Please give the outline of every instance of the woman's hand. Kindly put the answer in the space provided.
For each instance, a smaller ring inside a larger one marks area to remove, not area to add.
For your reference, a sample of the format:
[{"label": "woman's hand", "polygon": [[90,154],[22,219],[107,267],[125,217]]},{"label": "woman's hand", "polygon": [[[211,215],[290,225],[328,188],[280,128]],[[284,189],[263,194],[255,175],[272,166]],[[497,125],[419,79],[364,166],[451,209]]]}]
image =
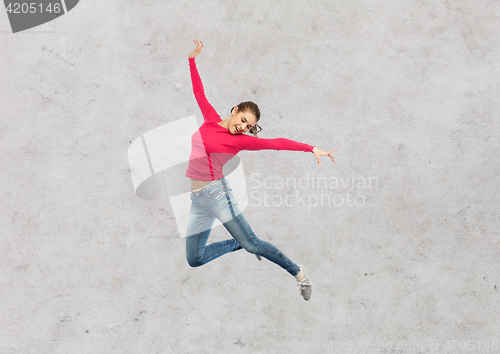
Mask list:
[{"label": "woman's hand", "polygon": [[[190,58],[194,58],[198,55],[200,54],[201,50],[203,47],[203,43],[200,40],[200,42],[198,40],[194,40],[192,41],[196,44],[197,48],[190,53],[188,57]],[[201,42],[201,47],[199,43]]]},{"label": "woman's hand", "polygon": [[336,151],[339,151],[337,150],[332,150],[328,152],[322,150],[314,146],[313,151],[312,151],[317,159],[319,165],[321,165],[320,158],[322,156],[328,156],[331,158],[332,162],[334,162],[334,158],[329,154]]}]

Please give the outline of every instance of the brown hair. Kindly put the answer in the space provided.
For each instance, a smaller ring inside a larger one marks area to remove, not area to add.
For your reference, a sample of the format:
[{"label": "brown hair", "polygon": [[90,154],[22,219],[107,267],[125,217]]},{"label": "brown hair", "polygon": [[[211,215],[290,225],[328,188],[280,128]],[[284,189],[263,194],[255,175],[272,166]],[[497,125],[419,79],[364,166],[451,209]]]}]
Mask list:
[{"label": "brown hair", "polygon": [[[249,112],[256,116],[257,121],[256,123],[249,131],[252,135],[257,137],[257,133],[261,131],[262,129],[257,123],[260,119],[260,111],[257,105],[253,102],[249,101],[245,101],[237,105],[238,109],[238,112]],[[235,107],[234,107],[231,110],[231,114],[232,112]]]}]

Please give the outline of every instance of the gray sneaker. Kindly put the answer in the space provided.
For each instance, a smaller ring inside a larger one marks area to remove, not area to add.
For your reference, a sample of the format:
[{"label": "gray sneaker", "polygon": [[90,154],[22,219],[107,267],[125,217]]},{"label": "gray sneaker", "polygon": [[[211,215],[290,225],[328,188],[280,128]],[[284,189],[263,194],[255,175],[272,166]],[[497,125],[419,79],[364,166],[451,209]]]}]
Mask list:
[{"label": "gray sneaker", "polygon": [[304,274],[305,278],[300,281],[297,282],[297,286],[304,300],[308,301],[310,298],[312,294],[312,283],[308,277],[307,273],[303,265],[299,265],[300,268]]}]

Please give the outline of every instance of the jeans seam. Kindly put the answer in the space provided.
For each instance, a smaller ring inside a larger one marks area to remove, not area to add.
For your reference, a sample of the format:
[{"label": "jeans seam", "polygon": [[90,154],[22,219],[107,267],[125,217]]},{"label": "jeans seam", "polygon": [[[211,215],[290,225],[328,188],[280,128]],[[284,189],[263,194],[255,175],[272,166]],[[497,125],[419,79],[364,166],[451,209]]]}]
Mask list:
[{"label": "jeans seam", "polygon": [[[216,256],[218,257],[220,254],[224,252],[224,250],[222,250],[217,253],[213,255],[212,256],[211,258],[210,256],[210,260],[212,259]],[[207,261],[205,262],[209,262],[209,261],[208,259],[204,259]]]},{"label": "jeans seam", "polygon": [[205,224],[205,223],[208,218],[208,215],[204,220],[201,227],[200,226],[200,230],[197,234],[195,249],[195,255],[198,262],[201,262],[201,260],[198,256],[198,249],[199,239],[201,234],[201,230]]},{"label": "jeans seam", "polygon": [[288,259],[285,258],[283,254],[279,251],[278,252],[278,256],[280,257],[287,263],[291,266],[294,267],[294,265],[292,261]]},{"label": "jeans seam", "polygon": [[[235,216],[235,218],[239,224],[241,228],[247,235],[249,240],[250,240],[256,244],[258,245],[258,248],[256,254],[260,254],[262,253],[260,247],[259,248],[259,242],[258,242],[255,240],[256,236],[253,232],[251,232],[246,228],[244,223],[243,222],[240,217],[241,214],[236,215],[232,206],[233,205],[229,205],[230,209],[231,207],[232,212]],[[265,247],[264,243],[260,246]]]},{"label": "jeans seam", "polygon": [[[233,218],[237,219],[237,220],[240,225],[241,229],[245,231],[245,233],[250,237],[247,237],[255,243],[257,244],[259,243],[255,241],[254,236],[245,226],[240,217],[241,213],[240,212],[237,216],[236,214],[233,207],[233,203],[231,201],[231,197],[229,192],[225,183],[223,183],[224,185],[224,191],[226,195],[228,201],[227,204],[229,206],[231,213],[232,216],[234,216]],[[260,248],[257,250],[260,251]]]}]

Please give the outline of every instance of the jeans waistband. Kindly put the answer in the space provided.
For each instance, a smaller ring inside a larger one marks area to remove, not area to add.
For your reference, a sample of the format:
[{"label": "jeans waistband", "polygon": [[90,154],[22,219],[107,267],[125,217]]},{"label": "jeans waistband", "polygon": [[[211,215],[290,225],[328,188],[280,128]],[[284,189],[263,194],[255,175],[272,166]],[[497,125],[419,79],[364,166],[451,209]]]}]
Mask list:
[{"label": "jeans waistband", "polygon": [[191,191],[194,192],[200,191],[212,184],[216,182],[221,181],[224,177],[223,178],[216,180],[213,181],[209,183],[204,186],[197,189],[193,189],[191,186]]}]

